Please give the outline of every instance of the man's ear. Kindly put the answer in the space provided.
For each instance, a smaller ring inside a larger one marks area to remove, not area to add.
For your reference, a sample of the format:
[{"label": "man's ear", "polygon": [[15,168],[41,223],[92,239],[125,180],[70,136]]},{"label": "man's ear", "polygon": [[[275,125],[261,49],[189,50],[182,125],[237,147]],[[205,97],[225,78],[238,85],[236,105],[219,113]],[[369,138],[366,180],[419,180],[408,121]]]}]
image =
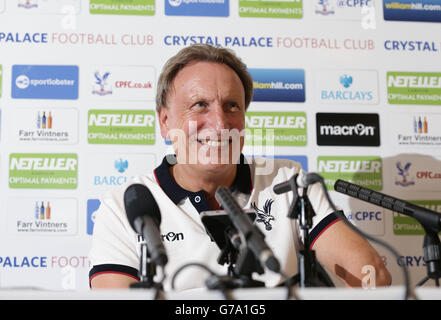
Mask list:
[{"label": "man's ear", "polygon": [[162,107],[159,108],[158,113],[159,123],[161,135],[164,139],[167,139],[167,136],[169,129],[167,125],[168,121],[168,113],[169,111],[167,107],[162,106]]}]

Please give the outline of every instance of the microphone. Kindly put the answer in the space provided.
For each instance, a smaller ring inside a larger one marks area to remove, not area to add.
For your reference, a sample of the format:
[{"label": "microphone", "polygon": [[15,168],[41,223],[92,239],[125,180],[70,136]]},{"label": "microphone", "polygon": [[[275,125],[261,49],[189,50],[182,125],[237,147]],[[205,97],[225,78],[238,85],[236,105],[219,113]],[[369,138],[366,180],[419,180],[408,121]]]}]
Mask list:
[{"label": "microphone", "polygon": [[249,218],[235,200],[230,191],[225,187],[220,186],[216,191],[215,197],[221,204],[228,214],[234,226],[244,237],[248,246],[258,260],[269,269],[277,273],[280,273],[280,265],[277,259],[274,255],[272,251],[264,241],[264,235],[252,223]]},{"label": "microphone", "polygon": [[359,199],[385,208],[415,218],[427,231],[431,231],[437,233],[441,231],[441,214],[439,213],[399,199],[356,185],[339,179],[335,182],[334,187],[335,191],[354,197]]},{"label": "microphone", "polygon": [[288,192],[292,190],[292,185],[294,182],[296,186],[302,188],[306,188],[311,184],[318,182],[319,182],[321,177],[318,174],[314,173],[307,173],[302,170],[300,173],[293,175],[293,177],[286,181],[275,185],[272,190],[277,194],[282,194]]},{"label": "microphone", "polygon": [[124,194],[124,204],[128,220],[131,226],[136,232],[144,237],[152,260],[156,265],[165,266],[168,261],[165,248],[161,239],[159,228],[161,221],[160,211],[156,201],[150,191],[145,185],[139,184],[133,184],[127,188]]}]

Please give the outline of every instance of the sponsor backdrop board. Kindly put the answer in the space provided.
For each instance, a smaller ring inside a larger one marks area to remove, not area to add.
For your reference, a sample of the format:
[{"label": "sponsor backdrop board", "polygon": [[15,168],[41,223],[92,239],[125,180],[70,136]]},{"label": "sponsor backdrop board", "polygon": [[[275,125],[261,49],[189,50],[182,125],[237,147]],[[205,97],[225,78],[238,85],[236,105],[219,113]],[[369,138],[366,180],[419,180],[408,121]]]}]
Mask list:
[{"label": "sponsor backdrop board", "polygon": [[401,254],[398,259],[383,248],[375,244],[393,277],[393,284],[403,284],[401,265],[407,265],[413,286],[427,274],[423,258],[423,229],[412,218],[336,193],[332,186],[337,179],[346,180],[441,212],[441,41],[441,0],[295,0],[273,1],[89,0],[0,0],[0,220],[0,283],[0,287],[31,287],[60,290],[88,290],[88,258],[96,211],[103,193],[128,181],[132,176],[146,173],[158,165],[172,148],[160,135],[154,101],[157,78],[166,60],[184,47],[194,43],[206,43],[231,48],[245,61],[254,79],[255,94],[246,118],[247,137],[244,154],[251,157],[260,156],[294,159],[308,170],[322,174],[336,204],[343,209],[350,221],[369,234],[389,243]]}]

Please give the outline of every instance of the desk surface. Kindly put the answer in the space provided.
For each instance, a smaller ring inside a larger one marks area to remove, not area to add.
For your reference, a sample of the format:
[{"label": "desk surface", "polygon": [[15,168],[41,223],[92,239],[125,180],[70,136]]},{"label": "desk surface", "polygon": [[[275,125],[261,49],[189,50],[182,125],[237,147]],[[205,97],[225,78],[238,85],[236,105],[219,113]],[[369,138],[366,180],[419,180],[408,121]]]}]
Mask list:
[{"label": "desk surface", "polygon": [[[52,291],[27,288],[5,288],[0,290],[0,300],[153,300],[155,296],[155,291],[148,289],[115,290],[69,291]],[[358,288],[354,289],[338,288],[297,288],[295,292],[298,297],[303,300],[402,300],[404,296],[404,287],[400,286],[393,286],[388,288],[366,289]],[[230,291],[231,298],[235,300],[286,300],[287,292],[285,288],[251,288],[249,289],[238,289]],[[169,292],[165,293],[163,298],[167,300],[224,300],[224,296],[221,292],[202,289],[179,292]],[[432,287],[414,289],[414,291],[418,299],[425,300],[441,300],[441,289]]]}]

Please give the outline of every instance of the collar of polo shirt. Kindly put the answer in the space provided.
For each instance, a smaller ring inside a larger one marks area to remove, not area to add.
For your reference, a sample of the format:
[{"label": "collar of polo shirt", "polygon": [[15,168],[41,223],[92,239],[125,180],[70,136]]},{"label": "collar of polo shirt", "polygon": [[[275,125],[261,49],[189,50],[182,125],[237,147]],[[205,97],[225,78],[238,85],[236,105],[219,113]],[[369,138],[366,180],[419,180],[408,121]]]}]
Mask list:
[{"label": "collar of polo shirt", "polygon": [[[169,169],[172,166],[176,163],[176,155],[168,155],[163,158],[162,163],[154,171],[155,177],[158,183],[167,195],[175,204],[179,204],[184,199],[188,197],[198,212],[213,210],[208,204],[205,197],[205,192],[201,190],[197,192],[192,192],[184,189],[178,185],[172,176]],[[240,159],[236,173],[236,176],[230,189],[230,191],[234,194],[239,192],[246,195],[250,195],[253,189],[252,184],[250,168],[243,154],[241,154]]]}]

